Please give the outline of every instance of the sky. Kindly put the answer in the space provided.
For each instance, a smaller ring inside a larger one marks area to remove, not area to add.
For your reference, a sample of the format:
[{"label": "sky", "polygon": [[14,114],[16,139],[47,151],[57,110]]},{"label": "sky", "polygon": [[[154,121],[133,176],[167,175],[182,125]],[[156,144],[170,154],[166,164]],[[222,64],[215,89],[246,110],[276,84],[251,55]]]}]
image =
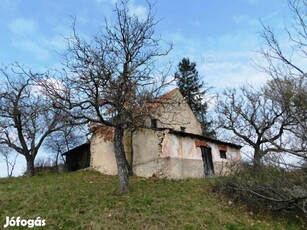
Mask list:
[{"label": "sky", "polygon": [[[173,63],[171,73],[175,72],[176,67],[183,57],[188,57],[192,61],[196,62],[200,78],[213,88],[212,93],[219,92],[227,87],[237,87],[246,83],[259,86],[267,80],[268,76],[258,71],[253,65],[253,60],[262,61],[257,52],[263,42],[259,34],[262,29],[260,22],[273,28],[278,38],[283,42],[287,42],[287,38],[283,31],[286,22],[290,20],[291,16],[288,9],[286,0],[157,0],[154,9],[156,18],[159,22],[155,29],[156,36],[161,36],[162,39],[173,43],[173,49],[164,61]],[[62,69],[62,55],[66,48],[66,39],[72,32],[71,26],[74,16],[76,19],[76,26],[78,34],[87,39],[96,34],[104,23],[104,19],[112,20],[112,13],[117,0],[0,0],[0,64],[2,68],[12,63],[16,62],[35,71],[39,71],[47,69]],[[131,0],[129,4],[130,12],[140,17],[144,17],[147,13],[146,0]],[[15,175],[19,175],[24,170],[26,165],[23,157],[19,157]],[[3,160],[0,157],[0,177],[6,176],[6,172]]]}]

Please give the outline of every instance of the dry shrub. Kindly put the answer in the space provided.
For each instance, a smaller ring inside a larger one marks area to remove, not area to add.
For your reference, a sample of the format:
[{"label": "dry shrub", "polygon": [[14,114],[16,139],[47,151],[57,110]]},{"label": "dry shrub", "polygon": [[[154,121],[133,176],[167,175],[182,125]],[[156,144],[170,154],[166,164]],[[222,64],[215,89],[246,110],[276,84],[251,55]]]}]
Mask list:
[{"label": "dry shrub", "polygon": [[292,213],[296,215],[299,215],[306,219],[307,217],[307,175],[305,169],[287,170],[276,167],[263,165],[256,168],[249,164],[245,163],[241,163],[240,166],[237,166],[231,175],[218,180],[218,181],[214,186],[214,191],[223,194],[235,202],[245,205],[254,212],[267,210],[268,211]]}]

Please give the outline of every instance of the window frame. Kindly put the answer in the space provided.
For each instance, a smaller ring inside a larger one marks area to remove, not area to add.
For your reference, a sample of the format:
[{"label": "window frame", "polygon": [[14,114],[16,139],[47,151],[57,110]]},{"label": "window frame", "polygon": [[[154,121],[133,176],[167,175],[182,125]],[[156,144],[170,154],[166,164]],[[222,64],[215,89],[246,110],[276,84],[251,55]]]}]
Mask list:
[{"label": "window frame", "polygon": [[219,150],[221,160],[222,159],[227,159],[227,152],[224,150]]},{"label": "window frame", "polygon": [[151,121],[151,128],[157,128],[157,124],[158,120],[154,118],[152,118]]}]

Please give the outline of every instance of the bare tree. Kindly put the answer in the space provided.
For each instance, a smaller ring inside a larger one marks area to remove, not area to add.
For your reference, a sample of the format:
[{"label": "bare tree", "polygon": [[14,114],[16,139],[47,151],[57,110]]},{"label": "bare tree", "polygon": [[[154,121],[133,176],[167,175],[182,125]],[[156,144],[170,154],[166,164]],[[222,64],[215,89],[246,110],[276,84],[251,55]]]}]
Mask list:
[{"label": "bare tree", "polygon": [[307,136],[307,77],[306,73],[307,35],[306,19],[307,15],[307,0],[288,0],[289,8],[292,12],[294,20],[290,28],[284,28],[289,38],[288,42],[279,42],[272,28],[263,24],[263,30],[261,34],[265,43],[259,52],[262,56],[262,63],[257,63],[258,68],[272,77],[263,88],[256,91],[250,87],[237,92],[233,90],[224,92],[224,99],[219,101],[218,109],[220,125],[233,132],[238,139],[254,148],[254,166],[261,160],[265,163],[262,168],[255,173],[254,168],[250,169],[250,165],[242,165],[238,172],[233,174],[226,183],[220,183],[221,192],[241,201],[246,205],[262,209],[262,208],[278,211],[285,210],[306,215],[307,194],[305,165],[291,164],[282,153],[288,153],[297,156],[305,162],[307,158]]},{"label": "bare tree", "polygon": [[307,131],[306,127],[307,123],[307,81],[303,82],[301,78],[289,78],[285,79],[281,78],[275,78],[277,79],[270,80],[267,85],[263,88],[264,96],[275,102],[275,106],[284,111],[284,117],[291,121],[292,125],[286,129],[283,134],[283,141],[279,143],[271,143],[282,152],[286,152],[294,155],[300,157],[307,158]]},{"label": "bare tree", "polygon": [[54,93],[57,99],[56,103],[58,107],[66,108],[67,113],[80,122],[89,122],[96,125],[102,125],[112,129],[112,138],[114,143],[115,155],[118,170],[120,193],[129,192],[128,177],[129,166],[124,151],[123,138],[125,130],[144,125],[145,119],[149,114],[150,108],[149,104],[157,103],[157,96],[162,92],[167,82],[166,75],[157,69],[156,63],[158,59],[168,54],[172,46],[166,43],[167,49],[161,49],[163,40],[154,37],[154,29],[157,23],[152,12],[152,5],[148,3],[147,13],[146,17],[141,19],[129,12],[128,1],[121,1],[115,8],[115,19],[111,22],[106,21],[105,25],[97,36],[93,37],[91,41],[86,41],[77,35],[74,22],[73,27],[73,36],[68,39],[68,48],[65,54],[66,66],[68,70],[62,82],[63,90],[54,90],[50,85],[46,88]]},{"label": "bare tree", "polygon": [[[5,162],[7,171],[7,175],[8,177],[12,177],[15,167],[18,154],[13,154],[10,150],[10,149],[5,146],[0,146],[0,153],[3,157]],[[10,157],[13,155],[13,158]]]},{"label": "bare tree", "polygon": [[278,146],[282,140],[282,136],[287,128],[292,125],[291,121],[285,117],[284,112],[280,107],[276,105],[275,101],[263,96],[263,92],[254,90],[252,87],[243,87],[239,90],[232,89],[224,91],[223,96],[219,98],[216,110],[218,114],[218,123],[219,127],[230,131],[234,134],[234,138],[241,143],[246,144],[252,147],[254,151],[253,157],[253,161],[255,168],[259,164],[262,157],[268,153],[274,151],[281,151],[275,146]]},{"label": "bare tree", "polygon": [[[299,155],[306,155],[307,111],[307,73],[306,69],[307,49],[307,26],[306,22],[307,14],[307,2],[304,0],[288,0],[288,5],[293,17],[293,22],[285,27],[285,31],[288,36],[288,43],[281,44],[276,36],[273,29],[266,25],[262,24],[263,28],[261,35],[264,41],[264,44],[260,51],[260,53],[265,60],[265,64],[261,63],[256,66],[261,70],[270,75],[272,79],[266,88],[266,95],[277,102],[279,107],[283,109],[288,117],[296,122],[292,128],[292,137],[296,143],[292,147],[299,145],[301,145]],[[290,151],[290,149],[282,147],[284,150],[297,155],[298,148],[296,146],[295,151]]]},{"label": "bare tree", "polygon": [[51,151],[55,154],[54,165],[57,167],[62,158],[62,163],[64,160],[61,154],[62,154],[79,145],[85,141],[85,137],[76,130],[78,128],[75,126],[70,126],[72,127],[67,126],[58,132],[52,134],[48,136],[44,145],[44,148]]},{"label": "bare tree", "polygon": [[63,114],[59,109],[55,109],[48,95],[45,94],[39,87],[37,83],[44,74],[36,73],[30,71],[26,71],[19,65],[17,64],[10,69],[6,69],[1,71],[6,80],[1,84],[0,91],[0,144],[6,146],[11,149],[24,156],[27,162],[27,175],[31,176],[34,175],[34,160],[39,150],[47,136],[65,126],[65,118]]}]

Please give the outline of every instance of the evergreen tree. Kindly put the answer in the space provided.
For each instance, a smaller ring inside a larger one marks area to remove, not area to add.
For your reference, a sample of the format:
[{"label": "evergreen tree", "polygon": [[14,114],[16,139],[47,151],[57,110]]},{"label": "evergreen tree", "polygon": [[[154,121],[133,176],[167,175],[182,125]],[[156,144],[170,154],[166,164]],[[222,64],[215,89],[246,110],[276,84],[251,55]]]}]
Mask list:
[{"label": "evergreen tree", "polygon": [[178,65],[178,69],[175,74],[175,78],[179,89],[183,95],[189,105],[199,121],[201,122],[202,126],[203,134],[207,136],[214,136],[215,132],[211,130],[211,122],[207,121],[207,116],[206,116],[208,105],[205,101],[205,95],[208,90],[205,86],[204,82],[200,81],[196,67],[196,62],[190,62],[189,58],[183,58],[181,62]]}]

